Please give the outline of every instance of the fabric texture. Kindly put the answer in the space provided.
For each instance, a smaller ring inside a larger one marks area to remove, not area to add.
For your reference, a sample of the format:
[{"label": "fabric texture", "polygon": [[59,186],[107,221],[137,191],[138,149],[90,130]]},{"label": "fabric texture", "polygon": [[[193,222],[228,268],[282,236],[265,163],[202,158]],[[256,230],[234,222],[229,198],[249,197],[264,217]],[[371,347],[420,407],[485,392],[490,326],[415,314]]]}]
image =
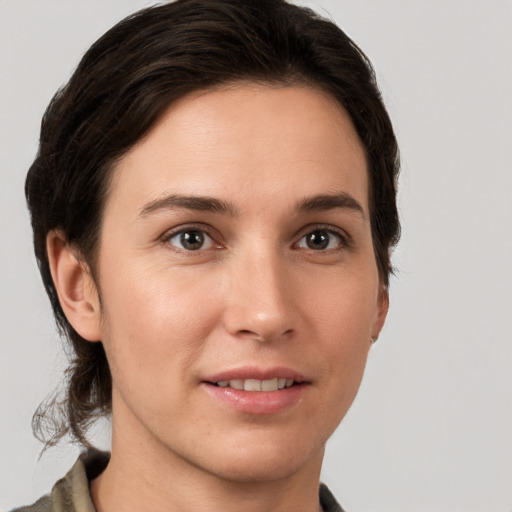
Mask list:
[{"label": "fabric texture", "polygon": [[[100,474],[106,467],[110,457],[109,453],[96,450],[91,450],[81,455],[68,473],[55,484],[50,494],[42,497],[32,505],[14,509],[10,512],[96,512],[89,491],[89,482]],[[324,512],[344,512],[326,485],[321,483],[319,493],[320,504]]]},{"label": "fabric texture", "polygon": [[110,454],[106,452],[102,452],[98,450],[91,450],[81,455],[68,473],[61,479],[57,481],[49,495],[44,496],[32,505],[15,509],[10,512],[97,512],[90,497],[89,486],[89,482],[101,473],[106,467],[110,458]]}]

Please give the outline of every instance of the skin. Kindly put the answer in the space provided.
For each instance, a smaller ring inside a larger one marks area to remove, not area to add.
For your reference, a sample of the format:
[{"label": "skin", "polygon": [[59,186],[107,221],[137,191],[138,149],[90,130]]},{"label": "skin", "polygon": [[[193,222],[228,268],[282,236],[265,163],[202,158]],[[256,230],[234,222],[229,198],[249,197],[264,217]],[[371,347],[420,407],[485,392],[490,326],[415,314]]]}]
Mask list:
[{"label": "skin", "polygon": [[[112,458],[107,470],[90,485],[98,512],[118,510],[279,511],[318,511],[318,483],[325,444],[350,407],[360,384],[372,338],[378,336],[387,314],[388,294],[380,282],[372,244],[368,199],[368,173],[364,149],[347,114],[330,95],[308,87],[275,87],[245,84],[192,94],[171,105],[156,126],[117,164],[105,207],[99,250],[97,286],[58,230],[49,234],[48,245],[52,271],[65,313],[76,330],[87,339],[104,343],[113,379],[113,421]],[[287,367],[302,374],[308,380],[299,402],[272,414],[252,414],[238,411],[205,391],[205,376],[245,366],[260,368]],[[179,195],[213,198],[228,204],[227,211],[199,210],[165,199]],[[205,244],[195,251],[184,248],[179,231],[204,232]],[[328,195],[338,197],[328,204],[310,200],[310,209],[297,208],[305,199]],[[327,247],[311,245],[311,234],[326,237]]]}]

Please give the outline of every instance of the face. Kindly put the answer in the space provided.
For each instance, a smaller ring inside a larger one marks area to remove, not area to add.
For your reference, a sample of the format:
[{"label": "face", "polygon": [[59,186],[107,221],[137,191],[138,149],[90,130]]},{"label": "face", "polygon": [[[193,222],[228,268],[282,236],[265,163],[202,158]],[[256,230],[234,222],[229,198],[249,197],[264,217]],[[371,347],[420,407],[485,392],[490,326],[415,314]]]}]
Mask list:
[{"label": "face", "polygon": [[227,479],[252,481],[281,478],[321,463],[324,445],[349,408],[359,387],[372,337],[377,335],[385,319],[387,297],[379,282],[370,229],[367,166],[364,151],[347,114],[326,94],[309,88],[293,87],[274,88],[254,85],[234,87],[193,94],[173,104],[152,131],[129,152],[116,167],[105,208],[99,250],[98,279],[101,301],[101,334],[113,377],[114,444],[133,444]]}]

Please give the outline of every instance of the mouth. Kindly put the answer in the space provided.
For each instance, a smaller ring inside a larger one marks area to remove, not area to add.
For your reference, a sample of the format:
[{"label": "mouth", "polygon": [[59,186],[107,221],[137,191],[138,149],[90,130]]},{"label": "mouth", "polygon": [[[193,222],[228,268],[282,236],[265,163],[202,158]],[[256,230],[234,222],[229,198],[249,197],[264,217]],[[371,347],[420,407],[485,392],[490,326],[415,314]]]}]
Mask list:
[{"label": "mouth", "polygon": [[293,386],[300,383],[292,379],[281,377],[275,377],[277,378],[263,380],[251,378],[247,379],[240,379],[222,380],[215,382],[210,382],[208,383],[220,388],[231,388],[237,390],[242,390],[252,392],[268,392],[282,390]]},{"label": "mouth", "polygon": [[311,382],[298,372],[284,367],[264,369],[253,367],[244,367],[230,370],[210,376],[203,381],[204,389],[219,403],[244,414],[261,415],[272,415],[291,408],[300,404],[304,396],[308,392]]}]

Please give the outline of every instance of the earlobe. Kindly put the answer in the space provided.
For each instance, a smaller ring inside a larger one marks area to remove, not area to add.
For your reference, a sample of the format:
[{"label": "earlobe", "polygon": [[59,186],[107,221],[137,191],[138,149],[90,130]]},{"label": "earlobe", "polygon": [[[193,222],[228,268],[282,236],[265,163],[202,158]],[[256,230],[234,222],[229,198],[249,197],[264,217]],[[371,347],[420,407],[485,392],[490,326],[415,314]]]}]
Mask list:
[{"label": "earlobe", "polygon": [[60,304],[66,317],[75,330],[85,339],[91,341],[101,341],[101,314],[99,298],[96,287],[87,265],[77,257],[76,252],[66,241],[64,234],[58,230],[54,230],[48,233],[46,242],[50,268],[52,277],[58,296]]}]

